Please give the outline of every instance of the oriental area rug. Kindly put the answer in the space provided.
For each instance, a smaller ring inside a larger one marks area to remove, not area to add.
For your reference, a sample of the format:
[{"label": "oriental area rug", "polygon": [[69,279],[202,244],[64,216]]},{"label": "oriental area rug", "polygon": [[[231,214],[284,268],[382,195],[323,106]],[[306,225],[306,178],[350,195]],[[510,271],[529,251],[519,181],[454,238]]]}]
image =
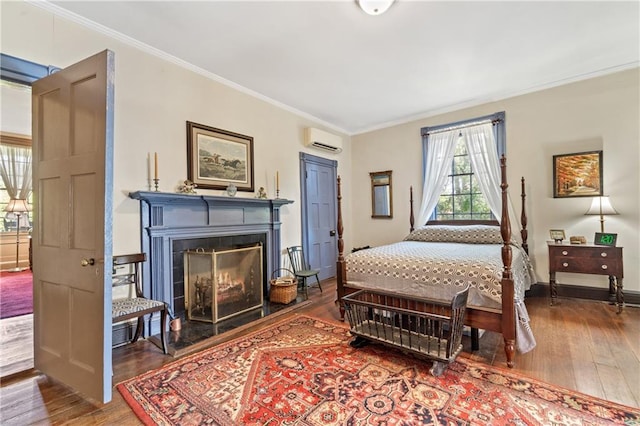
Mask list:
[{"label": "oriental area rug", "polygon": [[561,425],[635,424],[640,421],[640,409],[623,406],[523,377],[503,369],[487,366],[458,357],[439,378],[428,374],[432,363],[374,343],[359,349],[348,346],[350,335],[346,327],[300,315],[231,341],[187,357],[119,384],[117,388],[139,418],[147,425],[390,425],[478,424],[485,425]]}]

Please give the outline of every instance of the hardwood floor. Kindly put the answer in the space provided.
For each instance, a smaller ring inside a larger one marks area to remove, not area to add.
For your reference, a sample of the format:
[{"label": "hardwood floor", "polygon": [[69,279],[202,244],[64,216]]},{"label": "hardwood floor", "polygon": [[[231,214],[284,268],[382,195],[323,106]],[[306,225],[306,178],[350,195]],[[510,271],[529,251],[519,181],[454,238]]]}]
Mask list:
[{"label": "hardwood floor", "polygon": [[[538,346],[528,354],[517,354],[515,371],[536,379],[634,407],[640,407],[640,308],[628,306],[617,316],[615,307],[604,302],[559,298],[556,306],[550,308],[547,297],[533,297],[526,300]],[[141,424],[115,388],[112,402],[106,405],[90,401],[42,375],[33,372],[4,379],[0,386],[0,425],[53,424],[103,424],[136,425]],[[134,344],[118,348],[113,350],[114,384],[170,362],[176,358],[163,355],[155,345],[147,341],[140,341]],[[323,294],[316,289],[309,290],[313,303],[287,314],[303,313],[329,321],[339,321],[339,313],[335,304],[335,281],[323,283]],[[480,339],[480,350],[473,353],[465,352],[461,355],[484,363],[506,368],[505,358],[501,336],[487,331]],[[470,341],[465,340],[465,350],[470,351]],[[234,338],[233,332],[222,340]],[[270,322],[264,322],[258,327],[263,327]],[[246,328],[243,333],[255,330]]]},{"label": "hardwood floor", "polygon": [[12,374],[33,368],[33,346],[31,343],[33,340],[33,314],[16,316],[0,320],[0,377],[5,377]]}]

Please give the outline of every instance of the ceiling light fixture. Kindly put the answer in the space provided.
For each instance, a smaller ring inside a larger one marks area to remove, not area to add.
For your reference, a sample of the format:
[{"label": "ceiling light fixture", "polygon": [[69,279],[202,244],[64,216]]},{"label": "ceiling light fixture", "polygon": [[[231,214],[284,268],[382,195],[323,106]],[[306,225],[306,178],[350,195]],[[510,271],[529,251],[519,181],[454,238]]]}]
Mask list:
[{"label": "ceiling light fixture", "polygon": [[380,15],[387,11],[394,2],[396,0],[356,0],[360,8],[366,13],[370,15]]}]

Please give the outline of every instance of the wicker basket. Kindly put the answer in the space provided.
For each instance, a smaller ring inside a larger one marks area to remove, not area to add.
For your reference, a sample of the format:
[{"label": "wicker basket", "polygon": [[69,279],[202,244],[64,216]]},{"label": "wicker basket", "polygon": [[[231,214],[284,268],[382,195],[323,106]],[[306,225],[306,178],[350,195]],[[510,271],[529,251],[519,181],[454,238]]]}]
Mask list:
[{"label": "wicker basket", "polygon": [[[276,303],[287,304],[296,299],[297,295],[298,280],[294,276],[293,272],[287,269],[282,268],[273,272],[273,277],[270,281],[270,291],[269,298],[271,302]],[[280,271],[285,271],[289,273],[289,275],[281,276],[280,279],[287,278],[292,281],[286,283],[280,282],[276,275],[280,273]]]}]

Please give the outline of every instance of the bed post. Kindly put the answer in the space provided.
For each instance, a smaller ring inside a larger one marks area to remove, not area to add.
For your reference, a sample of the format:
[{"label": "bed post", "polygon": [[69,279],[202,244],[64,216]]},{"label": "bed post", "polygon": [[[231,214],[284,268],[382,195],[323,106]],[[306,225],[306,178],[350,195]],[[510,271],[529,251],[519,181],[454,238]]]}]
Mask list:
[{"label": "bed post", "polygon": [[414,229],[415,220],[414,218],[413,199],[413,189],[411,185],[410,188],[410,219],[409,217],[410,225],[410,231],[411,233]]},{"label": "bed post", "polygon": [[525,201],[526,197],[525,188],[525,179],[523,176],[521,179],[521,204],[522,202],[521,209],[521,223],[522,227],[521,231],[522,243],[522,247],[528,255],[529,253],[527,239],[528,239],[527,222],[527,218],[525,208]]},{"label": "bed post", "polygon": [[337,221],[338,243],[338,257],[336,270],[337,276],[337,296],[340,312],[340,320],[344,322],[345,310],[342,302],[342,298],[345,294],[344,285],[344,281],[346,277],[346,272],[345,268],[344,255],[343,225],[341,199],[342,201],[341,190],[341,179],[339,175],[337,178]]},{"label": "bed post", "polygon": [[509,216],[507,188],[506,157],[503,155],[500,160],[501,168],[502,212],[500,227],[503,241],[502,254],[502,260],[504,265],[501,283],[502,291],[502,330],[508,367],[512,368],[514,365],[516,322],[515,313],[514,286],[511,268],[512,260],[512,252],[510,244],[511,238],[511,228]]}]

